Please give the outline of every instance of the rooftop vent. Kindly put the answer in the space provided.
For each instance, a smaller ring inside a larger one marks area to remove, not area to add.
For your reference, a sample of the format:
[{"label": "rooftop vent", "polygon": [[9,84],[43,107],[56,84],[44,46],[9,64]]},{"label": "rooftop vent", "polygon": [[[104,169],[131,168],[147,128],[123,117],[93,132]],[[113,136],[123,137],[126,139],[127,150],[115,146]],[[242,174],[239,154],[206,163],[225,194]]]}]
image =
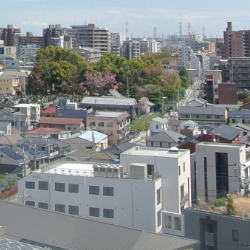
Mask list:
[{"label": "rooftop vent", "polygon": [[180,150],[176,147],[171,147],[173,148],[170,148],[168,152],[171,153],[178,153],[179,151]]}]

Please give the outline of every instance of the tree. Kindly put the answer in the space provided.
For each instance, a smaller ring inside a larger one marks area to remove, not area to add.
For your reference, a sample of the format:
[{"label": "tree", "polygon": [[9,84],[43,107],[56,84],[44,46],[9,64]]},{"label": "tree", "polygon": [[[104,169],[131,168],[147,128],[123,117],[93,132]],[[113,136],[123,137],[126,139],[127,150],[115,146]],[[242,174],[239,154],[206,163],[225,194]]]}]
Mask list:
[{"label": "tree", "polygon": [[244,104],[249,103],[250,101],[250,99],[248,98],[244,98],[243,103]]},{"label": "tree", "polygon": [[227,194],[228,202],[226,208],[227,206],[227,213],[230,215],[236,215],[237,211],[236,213],[236,209],[235,207],[233,198],[231,194],[229,194],[231,193]]}]

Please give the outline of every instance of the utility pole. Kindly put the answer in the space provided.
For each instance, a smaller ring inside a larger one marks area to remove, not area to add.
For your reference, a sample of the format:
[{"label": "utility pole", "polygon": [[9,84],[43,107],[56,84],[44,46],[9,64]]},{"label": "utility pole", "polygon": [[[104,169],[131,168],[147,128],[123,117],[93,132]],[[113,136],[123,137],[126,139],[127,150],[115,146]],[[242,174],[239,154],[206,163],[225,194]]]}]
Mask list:
[{"label": "utility pole", "polygon": [[177,111],[179,111],[179,87],[178,90],[178,102]]},{"label": "utility pole", "polygon": [[129,99],[129,89],[128,76],[127,77],[127,96]]}]

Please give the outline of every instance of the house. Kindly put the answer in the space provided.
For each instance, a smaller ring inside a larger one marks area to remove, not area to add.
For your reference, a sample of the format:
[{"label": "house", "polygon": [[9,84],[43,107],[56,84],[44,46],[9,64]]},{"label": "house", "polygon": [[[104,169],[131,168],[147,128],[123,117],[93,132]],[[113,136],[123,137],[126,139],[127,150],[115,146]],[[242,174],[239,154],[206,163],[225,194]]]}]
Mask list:
[{"label": "house", "polygon": [[166,131],[158,133],[146,139],[146,146],[149,147],[154,147],[167,148],[176,147],[181,143],[186,140],[186,136],[172,131],[170,130],[166,130]]},{"label": "house", "polygon": [[23,136],[26,138],[27,137],[34,137],[53,138],[59,140],[65,139],[72,135],[70,131],[66,131],[62,129],[56,128],[51,128],[37,127],[39,128],[34,128],[34,129],[23,132]]},{"label": "house", "polygon": [[117,162],[118,164],[119,162],[116,156],[116,155],[103,151],[99,151],[101,152],[94,152],[91,156],[91,160],[92,162],[107,163],[112,163],[110,162],[114,163],[117,159]]},{"label": "house", "polygon": [[244,177],[248,176],[249,172],[248,168],[246,165],[246,152],[245,145],[241,144],[218,143],[210,142],[202,142],[196,145],[196,163],[195,165],[196,169],[194,178],[196,181],[196,193],[198,199],[202,199],[206,201],[210,201],[218,198],[225,197],[229,192],[234,193],[240,192],[240,177]]},{"label": "house", "polygon": [[200,134],[199,126],[198,123],[197,123],[193,121],[189,120],[190,121],[185,121],[181,123],[180,124],[178,129],[180,134],[184,135],[189,139],[191,139]]},{"label": "house", "polygon": [[186,140],[181,143],[180,144],[178,147],[180,149],[186,149],[190,150],[190,154],[196,153],[195,152],[196,148],[196,144],[200,143],[201,142],[195,139],[188,139],[190,140]]},{"label": "house", "polygon": [[[0,201],[0,207],[1,211],[0,216],[1,225],[6,226],[6,237],[19,239],[20,240],[25,240],[39,246],[54,249],[82,249],[82,246],[89,250],[103,249],[144,250],[160,249],[171,250],[177,250],[194,249],[199,246],[199,241],[188,239],[181,237],[154,233],[147,231],[134,228],[111,224],[110,221],[106,222],[100,222],[94,217],[84,218],[76,216],[44,209],[36,209],[33,207],[20,205],[15,203]],[[103,237],[96,237],[96,235],[101,236]],[[34,224],[36,226],[34,231]]]},{"label": "house", "polygon": [[250,134],[250,126],[246,125],[247,124],[238,123],[237,124],[233,124],[232,127],[236,128],[242,131],[240,133],[241,138]]},{"label": "house", "polygon": [[246,109],[238,109],[240,110],[235,110],[228,113],[229,123],[234,124],[239,123],[246,124],[250,124],[250,110]]},{"label": "house", "polygon": [[109,145],[113,145],[118,144],[118,143],[127,141],[129,139],[130,127],[129,128],[130,122],[130,116],[128,112],[121,112],[101,111],[97,111],[87,116],[87,119],[86,126],[90,128],[90,129],[94,129],[98,131],[108,135],[108,141]]},{"label": "house", "polygon": [[47,154],[49,160],[53,160],[60,157],[64,156],[64,154],[70,152],[71,150],[71,148],[69,144],[65,142],[50,138],[29,137],[28,137],[27,137],[18,141],[19,145],[23,143],[31,146],[37,150],[43,152]]},{"label": "house", "polygon": [[55,128],[71,131],[72,134],[77,133],[80,131],[84,130],[84,126],[83,119],[79,118],[68,118],[50,117],[41,117],[41,118],[38,124],[39,127],[50,128]]},{"label": "house", "polygon": [[168,128],[168,120],[164,118],[156,117],[157,118],[153,118],[150,123],[150,134],[151,136],[156,135],[156,134],[167,130]]},{"label": "house", "polygon": [[179,124],[180,126],[181,121],[176,119],[171,119],[171,117],[168,121],[168,130],[171,130],[175,132],[178,132]]},{"label": "house", "polygon": [[193,98],[187,101],[185,106],[200,107],[206,107],[206,106],[208,102],[208,101],[202,98],[198,98],[200,97],[196,98]]},{"label": "house", "polygon": [[15,77],[3,74],[1,74],[0,77],[0,94],[15,95],[17,91],[21,91],[20,84],[18,78],[15,78]]},{"label": "house", "polygon": [[91,155],[87,153],[85,153],[80,150],[74,150],[70,152],[65,154],[64,157],[66,161],[83,161],[87,162],[91,160]]},{"label": "house", "polygon": [[[166,149],[167,148],[144,147],[137,146],[122,153],[120,157],[120,163],[123,167],[125,173],[129,171],[129,166],[134,163],[141,164],[146,164],[147,168],[147,174],[151,176],[160,174],[162,181],[162,208],[164,212],[164,216],[167,215],[173,215],[172,213],[178,214],[179,219],[182,225],[183,221],[183,217],[181,217],[181,212],[183,208],[191,206],[191,184],[190,161],[190,155],[189,150],[186,150],[174,148]],[[167,230],[164,224],[162,230],[164,233],[166,229],[168,233],[180,235],[184,235],[183,227],[179,230],[175,231]]]},{"label": "house", "polygon": [[200,124],[200,123],[204,123],[208,124],[215,125],[225,124],[227,121],[227,109],[225,108],[205,107],[197,107],[181,106],[179,112],[179,120],[183,121],[186,120],[191,120],[196,122]]},{"label": "house", "polygon": [[122,153],[136,146],[140,146],[137,144],[136,144],[128,142],[123,142],[118,144],[107,148],[107,149],[101,151],[104,152],[110,153],[116,155],[116,158],[120,158],[121,153]]},{"label": "house", "polygon": [[0,122],[0,134],[3,135],[10,135],[12,133],[11,128],[11,123],[9,122]]},{"label": "house", "polygon": [[223,124],[205,133],[203,133],[197,136],[196,139],[200,141],[225,143],[240,144],[241,142],[240,132],[241,132],[238,128],[230,127],[229,125]]},{"label": "house", "polygon": [[47,108],[41,111],[40,113],[41,117],[55,117],[56,115],[56,111],[57,107],[53,106],[48,108]]},{"label": "house", "polygon": [[19,105],[14,105],[15,112],[20,112],[24,114],[25,115],[30,117],[31,122],[38,122],[40,119],[40,105],[38,104],[17,104]]},{"label": "house", "polygon": [[108,147],[108,137],[107,135],[94,130],[85,130],[87,131],[82,131],[78,133],[76,133],[66,139],[62,140],[70,145],[71,145],[71,149],[74,150],[82,150],[87,151],[91,150],[98,151],[105,149]]},{"label": "house", "polygon": [[15,143],[19,142],[17,141],[24,138],[18,134],[11,134],[9,135],[0,135],[0,144],[1,146],[5,146],[11,149],[12,149],[12,147]]},{"label": "house", "polygon": [[96,110],[105,111],[105,110],[112,111],[124,112],[126,111],[130,114],[130,118],[133,120],[138,113],[139,104],[137,102],[134,98],[127,98],[121,95],[117,92],[118,93],[117,95],[107,96],[95,97],[85,96],[82,100],[80,104],[81,109],[82,108],[92,108]]},{"label": "house", "polygon": [[[68,163],[61,163],[54,167],[43,167],[39,170],[34,171],[29,175],[19,180],[18,185],[19,194],[18,203],[23,205],[52,210],[60,213],[64,213],[77,216],[92,218],[104,222],[154,232],[161,232],[162,226],[162,219],[161,215],[162,211],[162,182],[160,177],[148,178],[146,164],[130,164],[129,171],[129,175],[123,176],[123,167],[118,164],[113,165],[101,163],[100,164],[77,162],[72,162]],[[23,190],[25,190],[25,198],[23,195]],[[145,218],[151,218],[146,221]],[[137,174],[138,169],[140,174]]]}]

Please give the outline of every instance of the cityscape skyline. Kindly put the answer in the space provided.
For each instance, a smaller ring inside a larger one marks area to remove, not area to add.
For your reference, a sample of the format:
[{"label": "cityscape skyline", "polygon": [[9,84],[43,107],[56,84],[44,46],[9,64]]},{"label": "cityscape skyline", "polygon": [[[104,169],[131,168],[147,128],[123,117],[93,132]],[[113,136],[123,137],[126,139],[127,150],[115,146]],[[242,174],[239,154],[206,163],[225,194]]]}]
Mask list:
[{"label": "cityscape skyline", "polygon": [[[179,0],[169,3],[159,0],[153,3],[148,0],[143,1],[139,0],[135,2],[129,0],[125,3],[121,2],[118,3],[112,0],[105,2],[98,0],[82,4],[79,0],[68,2],[64,0],[59,1],[57,0],[52,1],[44,0],[0,0],[2,4],[7,11],[1,13],[2,20],[0,26],[4,27],[11,23],[16,27],[21,29],[23,33],[30,31],[37,35],[42,35],[42,29],[46,27],[50,24],[60,24],[64,27],[70,27],[70,25],[94,23],[101,28],[105,28],[112,32],[117,32],[126,33],[126,20],[128,23],[128,37],[154,37],[155,32],[154,28],[156,28],[156,37],[160,37],[175,34],[180,35],[180,27],[179,23],[182,23],[182,34],[187,35],[189,31],[199,34],[205,33],[206,37],[223,37],[223,32],[226,28],[226,23],[230,20],[233,24],[233,30],[240,30],[249,29],[248,25],[250,17],[248,15],[247,11],[250,4],[247,0],[240,0],[236,3],[231,3],[225,0],[219,1],[212,0],[209,2],[200,4],[199,0],[193,0],[187,1]],[[191,28],[187,29],[190,22]],[[10,15],[8,10],[12,10]]]}]

